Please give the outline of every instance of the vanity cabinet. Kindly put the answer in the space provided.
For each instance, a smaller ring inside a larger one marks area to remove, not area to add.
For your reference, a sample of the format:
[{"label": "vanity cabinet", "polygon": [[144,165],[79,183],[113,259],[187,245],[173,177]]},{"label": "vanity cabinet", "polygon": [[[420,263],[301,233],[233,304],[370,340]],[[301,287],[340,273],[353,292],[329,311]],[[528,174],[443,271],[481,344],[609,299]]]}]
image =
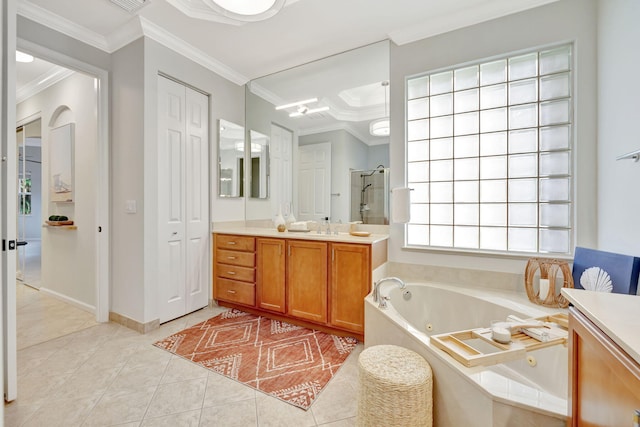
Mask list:
[{"label": "vanity cabinet", "polygon": [[256,303],[258,308],[284,314],[286,311],[286,278],[285,274],[286,268],[285,259],[286,249],[285,240],[281,239],[257,238],[256,245],[257,243],[256,294]]},{"label": "vanity cabinet", "polygon": [[319,238],[303,239],[280,237],[244,236],[215,233],[214,286],[214,298],[222,305],[334,333],[347,333],[361,339],[364,333],[364,299],[371,289],[373,271],[387,261],[387,240],[381,240],[370,243],[358,243],[327,241]]},{"label": "vanity cabinet", "polygon": [[371,251],[370,246],[366,245],[343,243],[331,243],[330,296],[330,312],[329,321],[332,326],[360,333],[364,333],[364,298],[369,293],[372,281],[372,272],[370,255]]},{"label": "vanity cabinet", "polygon": [[287,313],[291,316],[319,323],[326,324],[327,320],[327,300],[328,296],[327,287],[328,282],[327,263],[328,244],[324,242],[318,242],[298,240],[287,240],[287,290],[288,294],[287,299],[288,306]]},{"label": "vanity cabinet", "polygon": [[575,307],[571,307],[569,322],[569,347],[570,377],[569,406],[571,412],[569,426],[632,426],[634,411],[640,408],[640,365],[615,343]]},{"label": "vanity cabinet", "polygon": [[255,237],[215,234],[214,239],[215,254],[214,263],[214,299],[249,306],[255,306]]}]

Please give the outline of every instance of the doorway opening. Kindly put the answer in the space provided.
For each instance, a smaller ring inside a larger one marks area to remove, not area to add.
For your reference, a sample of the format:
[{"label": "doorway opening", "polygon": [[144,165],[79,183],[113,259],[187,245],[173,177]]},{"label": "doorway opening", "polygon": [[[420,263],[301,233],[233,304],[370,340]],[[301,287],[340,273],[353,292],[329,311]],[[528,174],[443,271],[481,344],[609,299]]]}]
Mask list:
[{"label": "doorway opening", "polygon": [[[16,337],[17,349],[22,349],[96,324],[98,301],[98,238],[95,231],[98,227],[97,195],[100,191],[96,167],[85,168],[84,164],[98,165],[99,128],[97,78],[34,56],[34,62],[16,65],[16,136],[17,178],[16,229],[17,233],[16,274]],[[52,215],[75,220],[73,227],[50,227]],[[65,176],[65,194],[58,190],[61,173]],[[83,93],[81,98],[74,93]]]},{"label": "doorway opening", "polygon": [[17,128],[16,135],[18,159],[18,173],[17,252],[17,258],[16,279],[26,285],[39,290],[41,283],[42,194],[42,170],[41,121],[39,118],[35,120]]}]

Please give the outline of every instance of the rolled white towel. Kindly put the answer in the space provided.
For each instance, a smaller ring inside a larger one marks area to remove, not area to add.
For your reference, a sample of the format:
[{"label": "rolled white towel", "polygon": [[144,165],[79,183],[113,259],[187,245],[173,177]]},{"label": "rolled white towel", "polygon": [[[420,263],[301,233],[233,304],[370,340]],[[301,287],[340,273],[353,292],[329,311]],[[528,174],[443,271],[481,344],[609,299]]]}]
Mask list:
[{"label": "rolled white towel", "polygon": [[309,230],[308,229],[308,221],[298,221],[290,224],[289,227],[290,230],[303,231]]}]

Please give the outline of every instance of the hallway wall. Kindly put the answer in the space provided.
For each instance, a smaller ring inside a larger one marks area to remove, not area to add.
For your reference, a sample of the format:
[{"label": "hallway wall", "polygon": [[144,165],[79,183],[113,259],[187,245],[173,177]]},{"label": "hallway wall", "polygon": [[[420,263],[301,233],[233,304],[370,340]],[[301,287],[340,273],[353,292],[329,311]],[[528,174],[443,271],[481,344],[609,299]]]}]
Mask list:
[{"label": "hallway wall", "polygon": [[[78,226],[77,230],[56,229],[51,227],[43,229],[42,238],[42,290],[59,295],[88,309],[95,309],[96,295],[96,260],[97,256],[96,219],[96,206],[97,122],[96,112],[97,96],[93,78],[79,73],[74,74],[58,83],[18,104],[16,117],[18,121],[40,113],[42,120],[42,177],[42,189],[48,189],[50,185],[48,162],[50,134],[51,129],[70,123],[75,123],[74,168],[74,203],[50,203],[48,190],[42,193],[42,214],[43,220],[54,214],[68,216]],[[62,106],[66,107],[61,115],[57,115],[56,110]]]}]

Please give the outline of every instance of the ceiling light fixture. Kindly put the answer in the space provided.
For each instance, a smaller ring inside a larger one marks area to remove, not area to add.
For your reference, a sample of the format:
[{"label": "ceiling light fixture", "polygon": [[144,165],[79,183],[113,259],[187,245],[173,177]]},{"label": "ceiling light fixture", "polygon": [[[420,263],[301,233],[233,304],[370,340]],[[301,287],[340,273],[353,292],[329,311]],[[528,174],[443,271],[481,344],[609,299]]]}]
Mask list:
[{"label": "ceiling light fixture", "polygon": [[387,112],[387,88],[389,85],[389,81],[384,81],[380,83],[382,84],[384,91],[384,99],[385,115],[383,118],[375,120],[370,123],[370,131],[371,135],[376,136],[389,136],[390,132],[390,121]]},{"label": "ceiling light fixture", "polygon": [[34,57],[31,55],[20,51],[16,51],[16,56],[15,58],[17,62],[25,63],[29,63],[34,61]]},{"label": "ceiling light fixture", "polygon": [[289,117],[300,117],[302,116],[311,114],[325,111],[330,110],[328,106],[316,108],[314,109],[308,109],[305,105],[303,108],[299,108],[298,111],[289,114]]},{"label": "ceiling light fixture", "polygon": [[280,110],[298,106],[310,103],[316,102],[319,100],[316,98],[312,98],[310,99],[304,100],[291,103],[278,106],[275,107],[276,110]]},{"label": "ceiling light fixture", "polygon": [[202,1],[213,10],[226,17],[234,20],[247,22],[258,21],[270,18],[279,12],[281,8],[285,5],[286,0],[204,0]]}]

